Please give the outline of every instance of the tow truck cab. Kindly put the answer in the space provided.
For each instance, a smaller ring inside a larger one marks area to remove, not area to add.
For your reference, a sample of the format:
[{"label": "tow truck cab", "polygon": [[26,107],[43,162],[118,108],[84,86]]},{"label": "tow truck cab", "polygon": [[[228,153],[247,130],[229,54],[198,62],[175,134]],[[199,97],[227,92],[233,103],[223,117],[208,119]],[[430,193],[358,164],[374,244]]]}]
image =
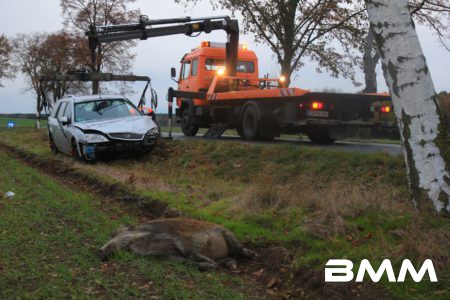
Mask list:
[{"label": "tow truck cab", "polygon": [[[182,91],[199,92],[207,92],[211,84],[213,79],[216,75],[224,72],[225,68],[225,43],[202,42],[200,46],[189,53],[184,55],[182,59],[178,81],[178,89]],[[245,44],[239,46],[238,57],[238,61],[236,71],[236,76],[253,84],[257,84],[259,79],[258,64],[258,60],[254,51],[249,50]],[[208,100],[204,99],[194,99],[194,106],[201,106],[208,105]],[[181,99],[177,99],[177,105],[181,108]]]}]

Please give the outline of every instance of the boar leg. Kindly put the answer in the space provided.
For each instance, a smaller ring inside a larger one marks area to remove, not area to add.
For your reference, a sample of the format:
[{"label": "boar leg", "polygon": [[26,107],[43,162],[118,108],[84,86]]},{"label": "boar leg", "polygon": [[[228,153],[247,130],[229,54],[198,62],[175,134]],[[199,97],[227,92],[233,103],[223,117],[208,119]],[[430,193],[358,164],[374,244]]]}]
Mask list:
[{"label": "boar leg", "polygon": [[228,257],[226,258],[225,258],[218,260],[218,264],[227,268],[231,270],[236,270],[237,268],[237,262],[234,258],[230,258]]},{"label": "boar leg", "polygon": [[213,265],[216,270],[218,267],[217,263],[212,259],[206,256],[201,254],[197,251],[193,249],[186,249],[186,248],[182,242],[178,240],[177,240],[175,241],[174,242],[175,246],[180,253],[186,258],[194,262],[201,263],[206,263],[210,265]]},{"label": "boar leg", "polygon": [[222,230],[222,232],[225,239],[230,250],[230,255],[236,255],[249,258],[252,258],[256,257],[256,253],[253,251],[244,247],[240,241],[236,238],[232,232],[226,229]]},{"label": "boar leg", "polygon": [[200,262],[191,260],[184,257],[178,256],[171,256],[171,258],[178,262],[184,263],[187,264],[192,265],[201,271],[211,271],[216,270],[218,269],[218,265],[214,262],[213,263],[207,262]]}]

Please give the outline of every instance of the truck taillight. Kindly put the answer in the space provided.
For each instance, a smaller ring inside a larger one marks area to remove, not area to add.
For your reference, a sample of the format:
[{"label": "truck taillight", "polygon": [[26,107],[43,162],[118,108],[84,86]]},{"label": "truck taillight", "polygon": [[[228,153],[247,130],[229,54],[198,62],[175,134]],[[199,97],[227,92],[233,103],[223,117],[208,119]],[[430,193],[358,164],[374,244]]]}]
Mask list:
[{"label": "truck taillight", "polygon": [[382,113],[390,113],[391,111],[391,107],[389,106],[382,106],[380,110]]},{"label": "truck taillight", "polygon": [[324,104],[323,103],[318,101],[315,101],[311,103],[311,109],[316,110],[322,110],[324,108]]}]

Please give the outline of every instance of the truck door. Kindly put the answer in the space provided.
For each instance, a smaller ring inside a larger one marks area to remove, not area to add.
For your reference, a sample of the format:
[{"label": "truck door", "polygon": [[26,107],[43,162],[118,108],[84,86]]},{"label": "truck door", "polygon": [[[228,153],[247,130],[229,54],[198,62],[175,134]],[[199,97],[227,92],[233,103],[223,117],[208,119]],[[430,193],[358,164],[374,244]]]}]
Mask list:
[{"label": "truck door", "polygon": [[183,62],[180,77],[179,86],[180,90],[185,91],[198,91],[198,84],[196,81],[197,74],[198,68],[198,59],[193,59],[195,60],[187,60]]}]

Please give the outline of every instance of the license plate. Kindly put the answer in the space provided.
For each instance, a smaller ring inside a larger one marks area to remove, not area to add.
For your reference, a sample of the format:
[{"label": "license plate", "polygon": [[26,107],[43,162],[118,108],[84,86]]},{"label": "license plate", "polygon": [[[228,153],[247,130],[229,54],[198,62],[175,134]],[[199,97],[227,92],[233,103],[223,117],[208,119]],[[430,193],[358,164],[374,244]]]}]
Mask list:
[{"label": "license plate", "polygon": [[309,110],[308,112],[307,110],[307,115],[311,117],[317,117],[328,118],[329,116],[329,112],[327,111],[313,111]]}]

